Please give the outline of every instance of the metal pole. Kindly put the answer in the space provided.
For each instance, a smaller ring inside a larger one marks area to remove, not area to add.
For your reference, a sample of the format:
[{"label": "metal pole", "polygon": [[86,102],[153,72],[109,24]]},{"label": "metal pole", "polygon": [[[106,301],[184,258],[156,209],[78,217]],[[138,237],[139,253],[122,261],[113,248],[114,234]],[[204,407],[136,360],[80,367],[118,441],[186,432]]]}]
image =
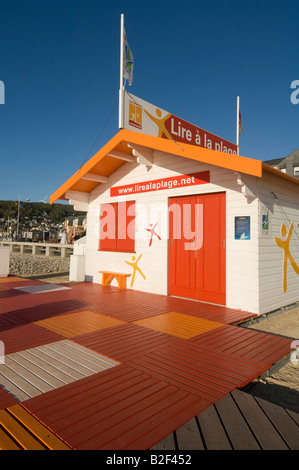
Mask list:
[{"label": "metal pole", "polygon": [[124,14],[121,14],[121,25],[120,44],[120,89],[124,89],[123,80],[123,72],[124,46],[124,40],[123,42],[124,36]]},{"label": "metal pole", "polygon": [[16,237],[18,241],[19,229],[19,224],[20,208],[20,194],[19,196],[18,204],[18,208],[17,223],[17,235]]},{"label": "metal pole", "polygon": [[123,114],[124,104],[124,94],[123,73],[124,51],[124,15],[125,14],[121,14],[121,24],[120,45],[120,79],[119,100],[119,128],[123,128],[124,126],[124,121],[123,123],[124,118]]},{"label": "metal pole", "polygon": [[237,98],[237,126],[236,137],[237,151],[238,156],[239,154],[239,95]]}]

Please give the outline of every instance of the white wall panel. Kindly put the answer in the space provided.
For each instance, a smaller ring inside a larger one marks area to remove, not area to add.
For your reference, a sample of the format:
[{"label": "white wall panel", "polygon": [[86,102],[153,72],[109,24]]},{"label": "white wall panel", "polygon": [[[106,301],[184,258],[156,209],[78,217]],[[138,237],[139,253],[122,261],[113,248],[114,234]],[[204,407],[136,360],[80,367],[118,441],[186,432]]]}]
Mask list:
[{"label": "white wall panel", "polygon": [[[266,313],[299,301],[299,277],[292,267],[290,261],[288,261],[287,268],[287,289],[285,293],[283,290],[283,273],[284,251],[275,243],[275,237],[285,240],[287,237],[282,237],[281,230],[282,225],[284,224],[288,233],[292,222],[294,222],[294,227],[289,246],[291,255],[299,267],[299,208],[298,199],[299,193],[298,186],[287,181],[278,178],[273,175],[266,174],[260,182],[259,196],[260,200],[259,209],[259,231],[260,235],[259,254],[259,290],[260,304],[259,313]],[[267,210],[269,211],[270,219],[270,228],[268,233],[264,233],[261,226],[262,213]]]}]

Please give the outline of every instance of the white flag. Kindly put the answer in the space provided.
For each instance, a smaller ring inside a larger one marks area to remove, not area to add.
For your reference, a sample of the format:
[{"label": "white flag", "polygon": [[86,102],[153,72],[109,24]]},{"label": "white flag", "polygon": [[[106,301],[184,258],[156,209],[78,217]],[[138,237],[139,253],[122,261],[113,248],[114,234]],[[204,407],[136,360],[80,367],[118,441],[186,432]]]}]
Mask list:
[{"label": "white flag", "polygon": [[123,60],[123,74],[124,77],[128,82],[131,87],[133,80],[133,68],[134,60],[133,55],[128,43],[125,28],[124,30],[123,45],[124,49]]}]

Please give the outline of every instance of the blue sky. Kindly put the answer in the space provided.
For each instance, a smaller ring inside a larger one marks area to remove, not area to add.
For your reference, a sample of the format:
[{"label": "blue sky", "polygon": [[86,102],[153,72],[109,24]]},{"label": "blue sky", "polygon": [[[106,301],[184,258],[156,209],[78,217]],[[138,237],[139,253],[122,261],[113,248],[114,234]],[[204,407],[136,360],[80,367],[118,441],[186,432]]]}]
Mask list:
[{"label": "blue sky", "polygon": [[208,0],[101,1],[97,0],[1,0],[0,33],[0,79],[5,85],[5,104],[0,105],[0,142],[1,176],[0,200],[26,200],[37,201],[49,196],[118,131],[118,107],[120,36],[120,15],[125,14],[125,27],[134,58],[134,80],[132,86],[127,88],[131,93],[225,139],[236,142],[236,100],[239,95],[243,132],[240,138],[240,155],[264,160],[286,156],[299,146],[299,106],[291,103],[291,83],[299,78],[298,44],[299,40],[298,24],[299,6],[298,0]]}]

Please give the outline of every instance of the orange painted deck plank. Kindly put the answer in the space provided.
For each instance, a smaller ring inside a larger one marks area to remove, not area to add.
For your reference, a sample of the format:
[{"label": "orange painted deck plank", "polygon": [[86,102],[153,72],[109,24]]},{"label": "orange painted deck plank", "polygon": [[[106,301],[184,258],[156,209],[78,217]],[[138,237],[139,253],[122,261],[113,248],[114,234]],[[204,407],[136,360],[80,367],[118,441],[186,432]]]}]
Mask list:
[{"label": "orange painted deck plank", "polygon": [[2,435],[0,433],[0,449],[5,450],[70,450],[69,446],[59,439],[22,407],[19,405],[14,405],[4,410],[0,410],[0,431]]},{"label": "orange painted deck plank", "polygon": [[91,332],[123,324],[123,321],[116,319],[88,310],[56,316],[52,318],[48,318],[35,322],[38,325],[47,329],[55,332],[63,337],[70,338],[77,335]]},{"label": "orange painted deck plank", "polygon": [[30,282],[32,281],[25,279],[27,278],[23,278],[15,276],[10,276],[6,277],[0,277],[0,284],[6,284],[11,282],[14,283],[23,282],[25,283]]},{"label": "orange painted deck plank", "polygon": [[175,336],[185,339],[187,339],[210,330],[220,327],[223,324],[203,319],[198,318],[176,312],[169,312],[153,317],[141,320],[135,322],[136,324],[160,331]]}]

